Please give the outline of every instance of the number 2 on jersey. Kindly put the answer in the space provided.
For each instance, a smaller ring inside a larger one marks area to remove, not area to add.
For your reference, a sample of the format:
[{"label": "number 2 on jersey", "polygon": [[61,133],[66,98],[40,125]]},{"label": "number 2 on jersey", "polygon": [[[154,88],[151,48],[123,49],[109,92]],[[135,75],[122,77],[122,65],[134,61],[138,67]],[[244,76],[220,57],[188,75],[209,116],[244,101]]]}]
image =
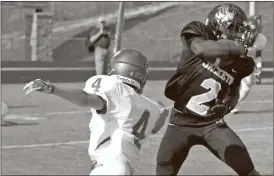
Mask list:
[{"label": "number 2 on jersey", "polygon": [[[147,110],[145,110],[142,115],[138,122],[137,122],[133,128],[133,134],[141,140],[142,139],[145,137],[145,131],[148,124],[148,121],[150,116],[150,112]],[[141,127],[141,131],[139,133],[139,131]]]},{"label": "number 2 on jersey", "polygon": [[97,78],[93,84],[92,83],[92,88],[94,88],[94,91],[97,92],[98,92],[101,86],[101,82],[102,78]]},{"label": "number 2 on jersey", "polygon": [[190,110],[200,115],[205,115],[209,109],[209,107],[205,105],[203,105],[203,103],[208,102],[217,98],[218,94],[218,93],[221,89],[221,84],[215,80],[211,78],[204,80],[201,84],[202,87],[209,90],[208,92],[198,95],[192,97],[187,104],[186,107]]}]

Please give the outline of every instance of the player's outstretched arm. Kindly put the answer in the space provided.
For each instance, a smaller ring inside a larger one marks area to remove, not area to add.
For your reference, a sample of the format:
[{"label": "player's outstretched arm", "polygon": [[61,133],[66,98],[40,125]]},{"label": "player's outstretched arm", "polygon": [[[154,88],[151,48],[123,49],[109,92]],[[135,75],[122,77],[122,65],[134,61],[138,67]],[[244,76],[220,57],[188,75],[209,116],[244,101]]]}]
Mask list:
[{"label": "player's outstretched arm", "polygon": [[89,94],[80,89],[62,89],[56,86],[55,87],[55,92],[54,90],[53,94],[61,98],[79,106],[85,107],[89,107],[98,110],[100,110],[104,108],[105,104],[102,98],[99,96],[95,94]]},{"label": "player's outstretched arm", "polygon": [[227,56],[240,56],[245,54],[247,50],[241,43],[237,44],[232,40],[225,39],[217,40],[212,39],[211,41],[208,36],[212,35],[213,34],[209,34],[209,32],[206,26],[202,23],[198,21],[192,21],[183,28],[180,36],[183,43],[183,46],[186,46],[196,55],[202,56],[206,58],[210,61],[211,61],[215,62],[216,58],[229,59],[233,58]]},{"label": "player's outstretched arm", "polygon": [[24,89],[26,91],[26,95],[34,91],[37,91],[55,95],[61,98],[79,106],[93,108],[97,110],[100,110],[104,108],[105,104],[102,98],[99,96],[95,94],[88,94],[82,90],[80,89],[64,89],[57,87],[59,86],[54,85],[48,81],[46,81],[39,79],[35,79],[37,80],[32,81],[25,86]]},{"label": "player's outstretched arm", "polygon": [[205,40],[202,38],[194,38],[191,43],[191,49],[196,55],[200,55],[209,59],[212,58],[212,59],[221,58],[226,58],[229,56],[238,56],[243,55],[246,53],[246,49],[243,45],[239,44],[237,44],[233,41],[232,40],[224,39],[216,41],[210,40]]}]

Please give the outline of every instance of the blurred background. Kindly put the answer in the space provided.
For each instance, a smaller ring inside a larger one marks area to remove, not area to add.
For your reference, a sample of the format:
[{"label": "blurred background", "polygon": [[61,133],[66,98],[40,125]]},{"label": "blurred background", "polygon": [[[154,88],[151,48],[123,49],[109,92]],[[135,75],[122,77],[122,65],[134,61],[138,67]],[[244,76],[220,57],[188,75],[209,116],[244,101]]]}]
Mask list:
[{"label": "blurred background", "polygon": [[[110,47],[112,51],[115,44],[116,27],[118,16],[119,2],[48,2],[9,1],[1,3],[1,54],[2,67],[10,69],[2,69],[3,81],[8,82],[15,79],[11,74],[13,67],[53,67],[58,65],[58,67],[83,67],[78,61],[85,61],[85,66],[94,67],[94,53],[89,53],[85,45],[85,40],[90,30],[96,23],[99,17],[104,17],[110,29],[111,38],[112,42]],[[214,6],[223,2],[155,2],[151,1],[145,2],[134,2],[126,1],[124,4],[124,11],[123,28],[121,36],[121,47],[130,47],[138,49],[142,51],[154,65],[166,67],[175,66],[181,51],[180,32],[184,25],[193,20],[204,22],[207,14]],[[273,66],[273,2],[256,2],[254,6],[250,10],[250,2],[232,2],[244,9],[247,14],[259,15],[261,17],[262,33],[267,37],[268,41],[266,48],[263,52],[264,64],[267,68],[264,73],[267,77],[272,76]],[[21,74],[20,81],[25,81],[33,78],[29,75],[25,76]],[[49,62],[56,61],[53,63],[37,63],[39,62]],[[35,13],[38,18],[33,18]],[[8,78],[6,73],[9,73]]]}]

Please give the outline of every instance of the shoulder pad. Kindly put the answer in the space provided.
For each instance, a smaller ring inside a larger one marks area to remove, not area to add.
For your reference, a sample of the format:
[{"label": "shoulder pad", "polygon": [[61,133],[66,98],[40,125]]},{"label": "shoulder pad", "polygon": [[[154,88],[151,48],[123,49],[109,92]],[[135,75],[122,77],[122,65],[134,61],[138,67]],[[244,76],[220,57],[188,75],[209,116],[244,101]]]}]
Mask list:
[{"label": "shoulder pad", "polygon": [[181,36],[185,35],[186,34],[191,34],[199,36],[204,36],[204,33],[206,33],[206,26],[202,23],[198,21],[193,21],[189,23],[183,28],[183,30],[181,32]]}]

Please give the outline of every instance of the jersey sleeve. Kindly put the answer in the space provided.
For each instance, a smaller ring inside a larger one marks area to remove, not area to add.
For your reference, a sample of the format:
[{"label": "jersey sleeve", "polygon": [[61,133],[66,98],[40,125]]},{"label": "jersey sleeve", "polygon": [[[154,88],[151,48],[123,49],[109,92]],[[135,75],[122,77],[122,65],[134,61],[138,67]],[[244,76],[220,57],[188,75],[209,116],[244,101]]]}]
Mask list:
[{"label": "jersey sleeve", "polygon": [[189,23],[182,29],[181,34],[181,39],[184,45],[186,45],[189,49],[190,47],[190,45],[194,38],[198,38],[197,37],[205,39],[207,38],[206,35],[206,26],[202,23],[198,21],[193,21]]},{"label": "jersey sleeve", "polygon": [[265,47],[267,43],[267,38],[261,33],[259,33],[257,37],[256,38],[256,39],[254,43],[254,48],[255,46],[257,50],[263,50]]},{"label": "jersey sleeve", "polygon": [[117,109],[117,103],[119,103],[120,94],[117,91],[117,86],[115,81],[107,79],[106,77],[98,76],[94,76],[87,80],[84,88],[83,91],[89,94],[95,94],[99,96],[104,100],[105,104],[105,105],[104,109],[97,111],[98,114],[103,114],[114,113]]}]

